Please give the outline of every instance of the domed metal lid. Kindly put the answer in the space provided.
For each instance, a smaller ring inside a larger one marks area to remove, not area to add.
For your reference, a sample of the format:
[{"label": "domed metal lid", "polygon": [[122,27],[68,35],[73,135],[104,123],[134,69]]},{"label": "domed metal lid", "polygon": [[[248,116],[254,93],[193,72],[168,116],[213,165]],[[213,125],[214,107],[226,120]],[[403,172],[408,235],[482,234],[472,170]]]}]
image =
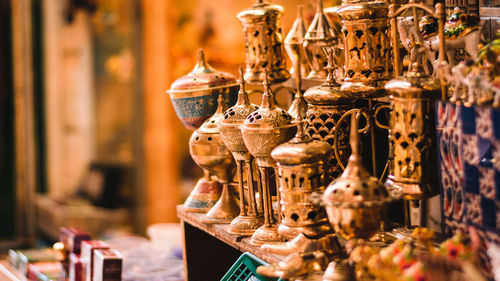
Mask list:
[{"label": "domed metal lid", "polygon": [[384,186],[378,182],[377,178],[371,176],[369,172],[364,167],[358,150],[359,144],[359,137],[357,129],[357,119],[353,116],[351,119],[350,143],[352,152],[347,165],[342,175],[331,183],[328,187],[323,196],[323,200],[326,205],[361,206],[368,206],[371,204],[382,204],[389,197]]},{"label": "domed metal lid", "polygon": [[269,70],[265,69],[265,77],[263,83],[264,88],[264,92],[262,96],[262,102],[259,109],[250,114],[245,120],[244,124],[246,128],[276,128],[293,125],[291,124],[292,118],[287,112],[282,109],[277,107],[274,100],[274,96],[270,88],[268,78],[268,71]]},{"label": "domed metal lid", "polygon": [[272,158],[278,163],[288,165],[294,165],[308,163],[314,163],[328,158],[332,150],[331,146],[327,142],[316,140],[312,140],[304,131],[304,121],[300,115],[294,123],[297,123],[297,133],[293,139],[286,143],[280,145],[273,150],[271,154]]},{"label": "domed metal lid", "polygon": [[323,8],[323,0],[318,0],[317,9],[315,16],[312,21],[305,35],[305,39],[309,40],[325,40],[325,41],[337,39],[335,34],[328,19],[324,13]]},{"label": "domed metal lid", "polygon": [[246,117],[251,113],[260,108],[257,105],[250,103],[247,93],[245,89],[245,82],[244,78],[243,67],[240,67],[239,70],[240,77],[239,78],[240,89],[238,95],[238,99],[235,105],[228,109],[224,114],[223,119],[221,123],[224,124],[239,123],[243,123]]},{"label": "domed metal lid", "polygon": [[171,86],[169,93],[182,92],[206,90],[211,90],[224,87],[236,86],[238,85],[234,76],[229,73],[216,70],[207,63],[202,49],[199,49],[197,62],[193,70],[188,74],[177,79]]},{"label": "domed metal lid", "polygon": [[250,22],[269,21],[279,17],[283,14],[284,10],[283,6],[268,3],[261,0],[256,0],[253,6],[242,11],[237,15],[238,19],[243,22]]},{"label": "domed metal lid", "polygon": [[334,71],[335,71],[333,55],[333,51],[330,49],[328,49],[327,54],[328,64],[325,68],[328,72],[326,82],[318,86],[312,87],[307,90],[304,95],[305,100],[309,103],[312,104],[337,105],[340,104],[349,104],[354,103],[356,99],[341,92],[340,89],[340,84],[336,82]]},{"label": "domed metal lid", "polygon": [[219,134],[218,124],[223,120],[224,112],[225,112],[227,108],[227,104],[224,98],[223,94],[220,94],[218,98],[218,106],[216,112],[208,119],[203,123],[197,131],[198,133],[205,134]]},{"label": "domed metal lid", "polygon": [[385,88],[389,93],[393,96],[408,98],[424,98],[424,97],[437,99],[441,98],[441,88],[439,80],[434,78],[430,77],[423,72],[422,67],[419,63],[415,63],[411,65],[411,69],[405,76],[392,79],[386,83]]}]

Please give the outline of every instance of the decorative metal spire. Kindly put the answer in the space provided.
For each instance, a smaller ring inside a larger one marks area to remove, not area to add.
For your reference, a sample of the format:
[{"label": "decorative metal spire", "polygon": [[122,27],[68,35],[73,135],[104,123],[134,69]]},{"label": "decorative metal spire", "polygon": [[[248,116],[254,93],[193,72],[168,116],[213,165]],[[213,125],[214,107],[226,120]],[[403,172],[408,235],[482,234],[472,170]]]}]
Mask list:
[{"label": "decorative metal spire", "polygon": [[218,97],[218,106],[216,111],[214,115],[217,114],[224,114],[228,107],[225,99],[224,94],[220,93]]},{"label": "decorative metal spire", "polygon": [[274,96],[270,88],[270,84],[268,78],[268,74],[269,70],[267,68],[265,69],[264,70],[264,78],[263,82],[264,92],[262,96],[262,101],[261,108],[273,109],[276,107],[274,99]]},{"label": "decorative metal spire", "polygon": [[334,63],[333,50],[332,48],[328,48],[327,50],[326,48],[327,56],[327,61],[328,63],[326,67],[324,68],[327,70],[328,74],[326,81],[329,86],[341,86],[340,84],[336,82],[335,71],[337,67],[335,67]]},{"label": "decorative metal spire", "polygon": [[249,100],[248,95],[245,88],[244,71],[243,67],[241,65],[239,68],[239,79],[238,81],[240,85],[240,87],[238,95],[237,105],[248,105],[250,104]]}]

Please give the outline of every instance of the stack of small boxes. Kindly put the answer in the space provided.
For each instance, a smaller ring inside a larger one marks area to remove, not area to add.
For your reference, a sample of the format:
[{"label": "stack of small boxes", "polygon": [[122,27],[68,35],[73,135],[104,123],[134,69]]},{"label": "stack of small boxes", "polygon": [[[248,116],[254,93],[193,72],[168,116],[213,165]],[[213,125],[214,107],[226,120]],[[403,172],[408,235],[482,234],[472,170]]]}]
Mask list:
[{"label": "stack of small boxes", "polygon": [[54,249],[18,250],[10,250],[9,254],[9,258],[12,265],[30,280],[71,281],[120,281],[122,273],[122,258],[118,251],[111,249],[106,243],[96,240],[91,240],[91,236],[85,232],[75,228],[62,227],[60,230],[60,241],[64,247],[54,247]]}]

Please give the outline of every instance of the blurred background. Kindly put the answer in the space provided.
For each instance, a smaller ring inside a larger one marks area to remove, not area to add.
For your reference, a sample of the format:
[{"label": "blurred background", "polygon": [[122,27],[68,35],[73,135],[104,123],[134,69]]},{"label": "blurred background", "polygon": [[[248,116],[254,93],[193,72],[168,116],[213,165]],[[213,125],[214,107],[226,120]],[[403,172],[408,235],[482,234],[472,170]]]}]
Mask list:
[{"label": "blurred background", "polygon": [[[237,67],[244,64],[244,41],[241,24],[235,16],[238,12],[252,5],[252,1],[207,0],[0,0],[0,145],[0,241],[4,250],[13,244],[32,243],[36,238],[57,239],[58,226],[74,224],[95,234],[112,236],[113,231],[144,234],[148,225],[161,222],[177,222],[175,205],[182,204],[202,172],[190,159],[187,142],[191,133],[181,125],[165,92],[176,78],[189,72],[195,64],[196,50],[202,46],[211,65],[217,69],[237,74]],[[315,10],[312,1],[296,0],[276,0],[272,2],[284,6],[283,30],[286,35],[296,16],[296,6],[303,3],[307,23],[311,21]],[[325,7],[335,5],[335,1],[325,1]]]}]

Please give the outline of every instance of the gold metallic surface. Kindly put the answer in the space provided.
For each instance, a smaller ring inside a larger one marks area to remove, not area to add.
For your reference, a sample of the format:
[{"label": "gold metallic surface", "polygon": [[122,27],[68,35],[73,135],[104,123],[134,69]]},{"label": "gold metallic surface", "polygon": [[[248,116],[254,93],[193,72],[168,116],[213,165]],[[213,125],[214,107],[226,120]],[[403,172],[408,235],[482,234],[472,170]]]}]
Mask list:
[{"label": "gold metallic surface", "polygon": [[279,190],[281,197],[281,204],[282,218],[278,230],[286,239],[291,239],[301,233],[306,235],[311,238],[317,238],[333,231],[327,220],[325,209],[311,198],[314,193],[322,194],[329,179],[325,172],[328,170],[327,162],[332,150],[330,145],[323,141],[313,140],[305,133],[304,128],[303,119],[300,117],[294,121],[297,123],[297,134],[292,140],[275,148],[271,154],[272,158],[276,161],[278,166]]},{"label": "gold metallic surface", "polygon": [[[393,79],[386,84],[386,89],[390,95],[391,105],[389,144],[389,174],[385,187],[402,194],[403,199],[413,200],[437,194],[438,190],[437,178],[434,171],[438,171],[435,147],[435,125],[434,102],[440,98],[441,90],[439,80],[425,76],[419,69],[413,69],[413,72],[409,72],[406,76]],[[418,64],[412,67],[417,68]]]},{"label": "gold metallic surface", "polygon": [[[330,50],[327,57],[328,59],[328,66],[324,68],[328,71],[326,82],[319,86],[311,87],[305,92],[304,97],[308,104],[307,118],[308,124],[306,131],[313,139],[326,141],[332,148],[335,144],[334,136],[337,131],[337,144],[341,162],[347,161],[347,155],[349,147],[348,142],[348,126],[341,126],[339,122],[342,115],[354,107],[355,98],[340,92],[340,85],[336,81],[334,73],[335,68],[333,60],[333,55]],[[330,178],[335,178],[341,174],[343,169],[333,153],[331,153],[328,162],[329,168],[327,172]]]},{"label": "gold metallic surface", "polygon": [[[307,112],[308,107],[303,95],[301,88],[302,88],[302,73],[298,72],[295,76],[296,88],[295,96],[288,110],[288,112],[294,120],[300,118],[305,120]],[[294,60],[294,64],[297,69],[300,69],[302,65],[301,60],[302,57],[300,53],[298,53],[296,59]]]},{"label": "gold metallic surface", "polygon": [[253,6],[241,12],[237,16],[243,26],[245,37],[246,67],[245,80],[250,83],[261,83],[264,79],[264,69],[269,69],[268,78],[271,83],[278,83],[286,80],[291,76],[286,67],[286,60],[284,55],[283,36],[281,26],[281,18],[283,14],[283,7],[278,5],[267,3],[262,0],[257,0]]},{"label": "gold metallic surface", "polygon": [[[240,213],[238,217],[234,218],[231,222],[228,232],[237,235],[250,235],[259,227],[263,224],[263,216],[258,214],[256,200],[256,191],[254,185],[252,162],[253,158],[246,148],[241,133],[240,126],[243,125],[245,118],[259,107],[250,103],[245,87],[243,68],[240,66],[240,89],[237,102],[234,106],[225,111],[223,118],[218,126],[222,138],[227,148],[233,155],[236,161],[239,193]],[[244,188],[243,170],[246,166],[247,184],[247,189]],[[247,205],[245,205],[245,198],[247,198]]]},{"label": "gold metallic surface", "polygon": [[333,181],[328,187],[324,194],[323,199],[329,220],[337,233],[347,240],[355,238],[368,238],[374,235],[379,230],[383,215],[384,206],[390,199],[384,186],[378,183],[377,178],[372,177],[362,164],[362,160],[359,154],[359,137],[357,128],[358,118],[352,115],[350,138],[352,152],[345,170],[340,177]]},{"label": "gold metallic surface", "polygon": [[238,90],[238,85],[235,78],[232,74],[216,70],[207,63],[202,49],[199,49],[197,62],[193,70],[186,75],[179,78],[172,83],[171,87],[167,92],[171,98],[172,104],[178,117],[185,127],[189,129],[195,130],[201,126],[216,110],[216,102],[218,96],[223,95],[227,101],[232,101]]},{"label": "gold metallic surface", "polygon": [[285,243],[277,244],[265,244],[261,246],[262,251],[263,251],[280,255],[288,255],[294,253],[305,253],[317,251],[319,250],[331,256],[342,252],[343,250],[335,234],[326,234],[318,238],[310,238],[305,236],[304,234],[300,233],[296,237],[289,241]]},{"label": "gold metallic surface", "polygon": [[341,35],[331,25],[323,10],[323,0],[317,0],[318,2],[315,16],[309,27],[304,39],[304,47],[311,70],[307,78],[312,79],[324,79],[327,74],[324,68],[327,64],[327,58],[326,51],[331,50],[335,52],[334,59],[335,66],[340,67],[343,65],[344,60],[344,56],[342,48],[342,42]]},{"label": "gold metallic surface", "polygon": [[263,275],[273,277],[281,278],[284,280],[303,280],[312,274],[321,272],[327,267],[329,260],[328,256],[324,252],[318,251],[305,253],[293,253],[284,258],[284,260],[278,263],[260,266],[257,269],[257,273]]},{"label": "gold metallic surface", "polygon": [[[439,192],[436,171],[438,170],[437,163],[435,137],[435,117],[434,102],[446,95],[440,81],[425,74],[420,64],[416,62],[411,65],[409,71],[405,74],[389,81],[384,87],[390,95],[391,107],[389,141],[389,174],[385,184],[389,190],[402,195],[403,199],[416,200],[435,195]],[[430,6],[412,2],[410,4],[404,5],[397,9],[391,5],[389,18],[394,19],[406,10],[410,8],[414,9],[414,17],[417,9],[423,10],[438,19],[438,26],[443,27],[442,11],[437,4],[435,12]],[[398,50],[400,45],[400,41],[393,41],[393,51]],[[398,34],[397,26],[393,20],[392,34]],[[444,31],[438,28],[440,40],[444,42]],[[399,57],[394,57],[394,64],[398,64]]]},{"label": "gold metallic surface", "polygon": [[189,212],[204,213],[214,206],[220,197],[222,186],[219,181],[213,178],[207,170],[203,169],[204,176],[198,180],[195,186],[188,197],[183,204],[185,211]]},{"label": "gold metallic surface", "polygon": [[233,193],[228,184],[232,179],[235,169],[235,163],[233,157],[223,142],[218,127],[218,123],[222,120],[224,112],[226,108],[226,102],[221,94],[218,99],[218,107],[215,114],[203,123],[201,127],[192,134],[189,144],[191,156],[197,165],[209,171],[215,175],[223,185],[222,193],[218,202],[208,211],[203,220],[208,223],[229,223],[238,213],[238,207]]},{"label": "gold metallic surface", "polygon": [[264,203],[264,225],[255,231],[250,242],[254,244],[260,244],[270,242],[280,242],[284,239],[278,234],[272,207],[272,201],[270,187],[270,173],[277,166],[271,156],[271,151],[277,146],[291,139],[296,134],[296,126],[291,123],[292,117],[285,111],[276,107],[273,95],[270,88],[266,70],[263,84],[264,91],[260,108],[252,113],[246,118],[241,130],[244,142],[248,150],[256,160],[260,176],[260,190]]},{"label": "gold metallic surface", "polygon": [[305,22],[303,16],[303,6],[299,5],[297,8],[297,17],[293,24],[293,25],[286,37],[284,42],[285,44],[285,49],[289,58],[293,62],[299,61],[301,65],[294,65],[290,70],[291,75],[297,79],[296,74],[296,69],[300,69],[300,75],[303,77],[307,77],[310,71],[310,67],[305,52],[303,45],[306,32],[306,27]]},{"label": "gold metallic surface", "polygon": [[389,21],[387,17],[388,11],[388,4],[384,1],[354,1],[344,0],[342,7],[337,11],[342,20],[344,39],[345,64],[344,66],[345,76],[341,91],[347,94],[354,96],[367,98],[372,97],[384,96],[384,84],[390,77],[392,73],[392,67],[390,59],[389,28]]}]

